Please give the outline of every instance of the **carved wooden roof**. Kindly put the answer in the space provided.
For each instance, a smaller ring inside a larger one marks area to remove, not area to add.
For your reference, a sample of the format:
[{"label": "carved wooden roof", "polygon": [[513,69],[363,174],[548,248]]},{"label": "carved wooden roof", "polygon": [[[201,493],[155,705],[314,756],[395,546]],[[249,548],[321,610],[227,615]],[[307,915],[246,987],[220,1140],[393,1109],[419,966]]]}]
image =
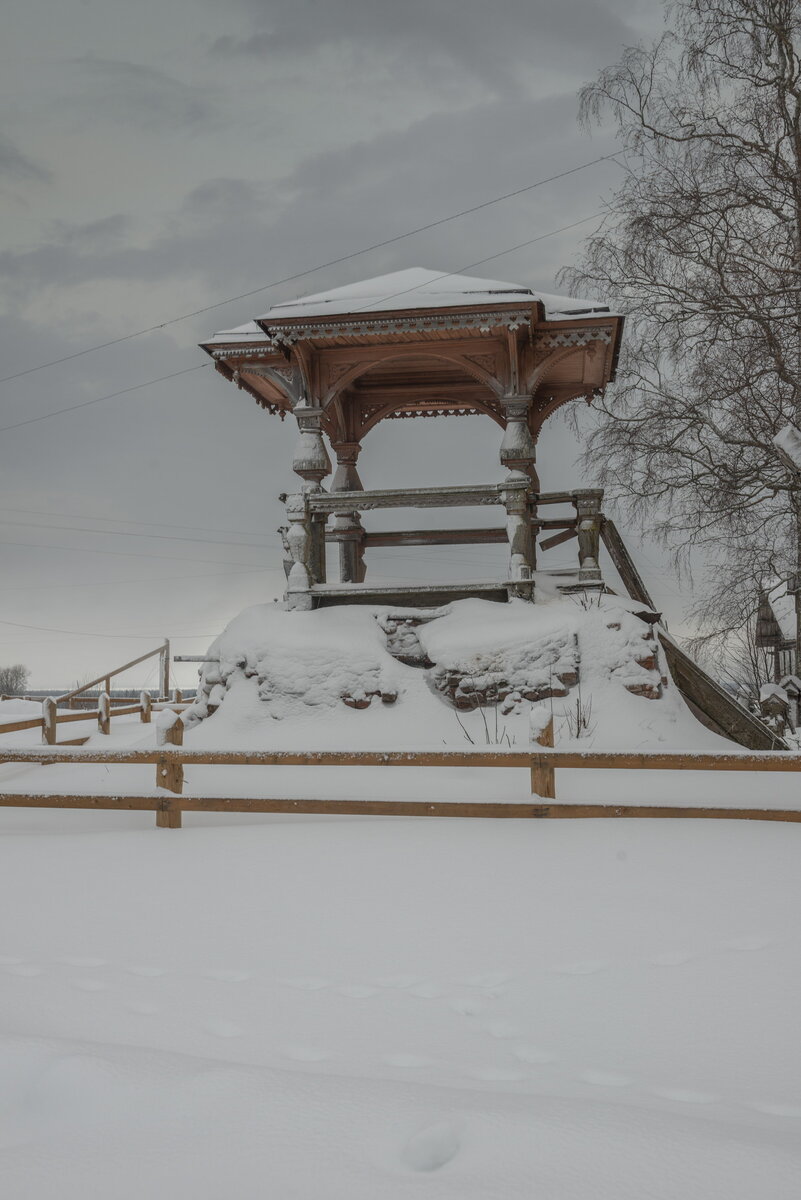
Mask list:
[{"label": "carved wooden roof", "polygon": [[624,320],[600,304],[543,296],[521,286],[413,270],[275,306],[255,322],[217,335],[203,346],[224,376],[250,392],[262,406],[283,416],[302,399],[325,410],[324,425],[333,442],[358,440],[381,419],[419,416],[483,414],[504,425],[501,396],[532,394],[531,427],[535,435],[548,415],[567,400],[595,395],[613,378]]}]

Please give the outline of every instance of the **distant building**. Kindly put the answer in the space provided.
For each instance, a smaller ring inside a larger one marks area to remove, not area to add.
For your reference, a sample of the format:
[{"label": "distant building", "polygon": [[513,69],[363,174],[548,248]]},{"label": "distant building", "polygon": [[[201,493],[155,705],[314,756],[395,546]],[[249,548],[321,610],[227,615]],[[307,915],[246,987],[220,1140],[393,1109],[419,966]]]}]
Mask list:
[{"label": "distant building", "polygon": [[761,593],[757,619],[756,645],[772,653],[773,663],[773,682],[779,684],[793,672],[795,667],[796,623],[795,594],[791,586],[792,581],[783,581]]}]

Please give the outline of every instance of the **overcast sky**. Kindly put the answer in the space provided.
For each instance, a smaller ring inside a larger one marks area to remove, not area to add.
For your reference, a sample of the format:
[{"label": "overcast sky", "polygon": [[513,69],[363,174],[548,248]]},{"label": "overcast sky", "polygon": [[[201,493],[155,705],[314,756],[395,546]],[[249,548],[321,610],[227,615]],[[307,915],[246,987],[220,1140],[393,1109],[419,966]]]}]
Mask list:
[{"label": "overcast sky", "polygon": [[[236,611],[283,591],[276,494],[290,485],[293,431],[217,376],[195,344],[215,330],[239,324],[281,300],[413,265],[456,272],[493,255],[472,273],[554,290],[554,273],[577,256],[589,223],[511,254],[504,249],[595,214],[617,180],[617,167],[606,163],[326,270],[316,266],[612,151],[612,138],[577,129],[576,90],[631,43],[656,31],[661,18],[655,0],[405,0],[227,0],[141,0],[125,6],[97,0],[14,0],[5,10],[0,86],[4,115],[0,145],[0,287],[3,296],[0,375],[6,376],[308,270],[305,277],[151,333],[0,385],[0,662],[23,661],[32,669],[32,686],[61,687],[135,655],[167,635],[178,653],[200,653]],[[497,477],[498,429],[487,420],[386,422],[369,436],[362,458],[364,486],[475,481]],[[574,465],[576,445],[559,421],[540,440],[540,468],[546,488],[583,484]],[[676,584],[650,546],[642,560],[658,602],[676,623],[682,611]],[[403,561],[378,550],[370,558],[370,578],[432,573],[427,551],[407,552]],[[451,575],[493,574],[495,547],[448,552]],[[43,421],[34,418],[197,365],[193,372]]]}]

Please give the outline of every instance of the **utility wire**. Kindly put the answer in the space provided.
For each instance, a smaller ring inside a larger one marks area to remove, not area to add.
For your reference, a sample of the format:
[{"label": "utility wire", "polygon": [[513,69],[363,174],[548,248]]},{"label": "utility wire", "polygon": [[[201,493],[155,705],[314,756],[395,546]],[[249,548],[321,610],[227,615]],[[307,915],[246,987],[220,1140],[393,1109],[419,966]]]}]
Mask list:
[{"label": "utility wire", "polygon": [[443,273],[430,280],[380,298],[364,306],[365,311],[396,297],[405,295],[422,287],[427,287],[436,282],[446,279],[523,248],[601,217],[604,213],[595,213],[558,229],[550,231],[498,252],[460,267],[451,272]]},{"label": "utility wire", "polygon": [[271,543],[233,542],[224,540],[190,537],[178,535],[150,534],[119,530],[101,530],[75,526],[70,526],[0,519],[0,525],[9,525],[41,529],[75,532],[85,532],[110,537],[129,536],[127,537],[188,542],[228,546],[234,548],[240,546],[271,550],[277,544],[278,538],[273,539]]},{"label": "utility wire", "polygon": [[254,575],[273,572],[276,568],[262,567],[250,570],[217,572],[213,573],[187,574],[165,577],[161,575],[121,580],[99,580],[68,584],[33,584],[16,586],[9,588],[0,588],[0,595],[5,596],[8,592],[31,591],[41,592],[45,590],[49,593],[54,590],[93,588],[111,586],[134,586],[140,584],[157,584],[160,590],[163,583],[177,581],[204,579],[227,579],[235,576]]},{"label": "utility wire", "polygon": [[[85,637],[97,637],[127,640],[140,639],[150,640],[164,636],[159,634],[138,635],[130,634],[113,634],[67,630],[59,628],[43,627],[4,620],[0,620],[0,625],[5,625],[30,630]],[[170,640],[178,639],[203,638],[214,638],[219,636],[219,632],[214,634],[172,634]]]},{"label": "utility wire", "polygon": [[173,563],[179,562],[202,563],[209,565],[226,566],[234,566],[253,569],[253,561],[247,564],[240,562],[227,562],[223,560],[210,560],[181,557],[177,558],[171,555],[156,555],[143,552],[117,551],[97,548],[75,547],[62,545],[56,546],[40,543],[27,543],[2,539],[0,545],[39,549],[55,550],[63,553],[78,554],[94,554],[111,555],[119,557],[134,557],[151,559]]},{"label": "utility wire", "polygon": [[[206,368],[212,364],[204,363],[151,380],[130,387],[101,397],[10,425],[0,427],[0,433],[45,420],[51,417],[82,408],[165,381],[190,372]],[[603,213],[595,213],[572,223],[527,240],[461,267],[452,272],[444,273],[436,278],[443,279],[473,268],[551,237],[603,216]],[[424,285],[420,284],[401,292],[390,294],[365,306],[366,309],[395,297],[415,290]]]},{"label": "utility wire", "polygon": [[599,163],[615,159],[620,151],[614,154],[604,155],[572,168],[426,224],[303,271],[272,282],[152,326],[146,327],[68,355],[33,366],[5,377],[0,377],[0,383],[7,382],[24,376],[139,337],[235,302],[343,263],[370,252],[388,246],[415,235],[432,229],[528,192],[544,185],[572,175]]},{"label": "utility wire", "polygon": [[201,363],[160,377],[137,384],[107,395],[73,405],[9,425],[0,427],[0,432],[12,430],[48,419],[54,416],[70,412],[114,398],[197,370],[207,368],[211,363]]},{"label": "utility wire", "polygon": [[195,532],[212,532],[244,537],[259,536],[258,531],[238,531],[227,529],[216,529],[204,526],[200,527],[170,522],[171,523],[127,519],[115,517],[104,517],[98,514],[66,514],[60,511],[56,515],[53,511],[35,510],[7,505],[3,505],[3,511],[10,512],[20,512],[25,514],[49,517],[57,515],[65,519],[101,521],[127,525],[144,525],[160,528],[186,529]]}]

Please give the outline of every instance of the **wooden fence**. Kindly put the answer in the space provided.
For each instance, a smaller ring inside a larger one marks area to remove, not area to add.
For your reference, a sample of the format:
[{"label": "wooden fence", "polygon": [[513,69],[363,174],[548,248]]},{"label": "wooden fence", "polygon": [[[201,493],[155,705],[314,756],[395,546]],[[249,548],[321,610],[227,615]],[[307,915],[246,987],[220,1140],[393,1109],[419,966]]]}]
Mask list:
[{"label": "wooden fence", "polygon": [[[138,713],[142,722],[150,723],[153,701],[149,692],[141,691],[139,701],[133,704],[111,698],[110,694],[112,678],[153,657],[159,656],[159,695],[162,702],[169,699],[169,678],[170,645],[167,639],[160,646],[103,674],[56,698],[45,698],[42,702],[42,717],[0,723],[0,735],[37,728],[41,728],[45,745],[83,745],[89,737],[74,738],[57,744],[57,726],[60,724],[91,719],[91,713],[86,711],[70,712],[58,712],[58,706],[68,705],[71,710],[75,705],[95,707],[99,731],[105,734],[110,733],[110,717]],[[105,691],[90,698],[83,695],[99,684],[105,684]],[[176,691],[175,698],[180,707],[181,693]]]},{"label": "wooden fence", "polygon": [[113,706],[107,693],[100,693],[96,700],[94,713],[90,710],[59,712],[53,699],[45,699],[42,704],[42,717],[27,718],[12,722],[0,723],[0,735],[38,728],[42,730],[44,745],[79,746],[89,741],[87,736],[57,742],[57,726],[65,723],[90,721],[96,715],[99,733],[110,734],[111,718],[124,715],[139,714],[141,722],[150,724],[152,711],[167,708],[177,711],[187,708],[190,704],[181,702],[181,693],[176,691],[176,702],[154,702],[147,691],[141,693],[138,702]]},{"label": "wooden fence", "polygon": [[[0,750],[0,763],[147,764],[156,765],[155,791],[147,795],[114,795],[0,793],[0,807],[41,807],[155,811],[157,826],[180,829],[182,812],[306,813],[323,814],[505,818],[557,818],[618,817],[735,819],[801,822],[801,809],[739,808],[555,803],[554,771],[558,768],[587,769],[801,772],[801,755],[776,752],[717,754],[560,750],[543,747],[525,750],[391,751],[217,751],[179,749],[184,724],[180,719],[160,733],[167,744],[155,748],[113,751],[51,748]],[[185,766],[447,767],[529,768],[534,802],[451,801],[240,797],[213,797],[183,795]]]}]

